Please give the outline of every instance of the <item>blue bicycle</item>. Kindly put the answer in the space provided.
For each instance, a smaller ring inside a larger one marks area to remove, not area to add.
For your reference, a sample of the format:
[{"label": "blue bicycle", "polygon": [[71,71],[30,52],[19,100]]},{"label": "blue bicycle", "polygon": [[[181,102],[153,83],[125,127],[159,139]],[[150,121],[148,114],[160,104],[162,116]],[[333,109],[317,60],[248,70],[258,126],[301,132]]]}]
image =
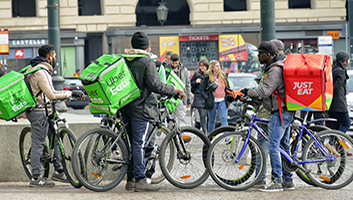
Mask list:
[{"label": "blue bicycle", "polygon": [[[315,133],[306,127],[305,122],[299,125],[300,132],[298,137],[298,141],[295,145],[295,150],[290,156],[280,147],[280,152],[282,157],[282,161],[287,169],[294,171],[299,170],[303,173],[317,186],[328,189],[338,189],[344,187],[353,181],[353,157],[347,156],[353,152],[353,140],[348,136],[339,131],[333,130],[326,130]],[[206,164],[211,176],[216,183],[225,189],[237,191],[245,190],[253,186],[260,180],[263,175],[266,161],[265,155],[261,146],[257,140],[252,135],[257,134],[261,134],[266,138],[268,138],[264,130],[260,127],[259,122],[268,123],[268,120],[256,117],[256,113],[254,112],[247,116],[250,120],[249,128],[235,131],[226,131],[222,134],[218,134],[212,141],[207,153]],[[249,98],[245,98],[241,100],[247,104],[250,110],[261,102]],[[305,134],[307,138],[304,146],[302,142]],[[303,146],[303,151],[298,152]],[[259,172],[256,173],[257,166]]]}]

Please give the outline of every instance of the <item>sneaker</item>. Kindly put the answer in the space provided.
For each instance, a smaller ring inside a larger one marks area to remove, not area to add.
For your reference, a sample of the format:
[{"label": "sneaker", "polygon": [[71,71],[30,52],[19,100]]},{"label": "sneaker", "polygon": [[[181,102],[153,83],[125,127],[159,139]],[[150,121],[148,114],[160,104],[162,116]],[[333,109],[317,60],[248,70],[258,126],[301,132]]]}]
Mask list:
[{"label": "sneaker", "polygon": [[64,172],[58,173],[56,170],[52,175],[51,179],[55,181],[57,181],[67,183],[68,181],[66,176]]},{"label": "sneaker", "polygon": [[31,187],[51,187],[55,186],[55,183],[53,182],[48,181],[48,180],[42,177],[40,177],[36,180],[32,178],[29,185]]},{"label": "sneaker", "polygon": [[266,181],[264,180],[260,180],[260,181],[256,183],[253,187],[254,188],[264,188],[266,185]]},{"label": "sneaker", "polygon": [[287,183],[284,179],[282,185],[282,186],[285,191],[288,190],[294,190],[295,189],[294,185],[292,181],[288,182]]},{"label": "sneaker", "polygon": [[282,184],[277,182],[277,179],[270,181],[273,182],[269,185],[263,188],[258,189],[263,192],[274,192],[283,191],[283,189]]},{"label": "sneaker", "polygon": [[125,190],[132,191],[134,189],[135,185],[135,181],[133,180],[129,180],[131,181],[127,181],[125,186]]},{"label": "sneaker", "polygon": [[135,183],[134,190],[136,192],[155,192],[159,190],[160,188],[161,187],[153,186],[147,183],[146,178],[145,178]]}]

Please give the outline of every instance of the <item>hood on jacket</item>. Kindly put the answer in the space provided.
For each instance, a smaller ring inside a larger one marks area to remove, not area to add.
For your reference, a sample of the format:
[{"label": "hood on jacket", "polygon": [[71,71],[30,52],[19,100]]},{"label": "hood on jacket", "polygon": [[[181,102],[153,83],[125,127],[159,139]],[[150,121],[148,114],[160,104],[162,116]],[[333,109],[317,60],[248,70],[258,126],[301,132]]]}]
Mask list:
[{"label": "hood on jacket", "polygon": [[30,65],[33,67],[38,66],[36,65],[40,64],[44,65],[47,68],[48,72],[52,72],[53,70],[53,68],[46,59],[46,58],[39,56],[38,56],[34,58],[30,61]]},{"label": "hood on jacket", "polygon": [[34,67],[35,66],[39,64],[40,63],[45,62],[49,64],[49,63],[46,58],[39,56],[38,56],[34,58],[30,61],[30,65]]},{"label": "hood on jacket", "polygon": [[[136,49],[125,49],[125,53],[129,55],[146,55],[150,57],[151,59],[151,54],[148,52],[144,50]],[[128,61],[131,61],[135,59],[137,57],[133,57],[131,58],[127,58]]]}]

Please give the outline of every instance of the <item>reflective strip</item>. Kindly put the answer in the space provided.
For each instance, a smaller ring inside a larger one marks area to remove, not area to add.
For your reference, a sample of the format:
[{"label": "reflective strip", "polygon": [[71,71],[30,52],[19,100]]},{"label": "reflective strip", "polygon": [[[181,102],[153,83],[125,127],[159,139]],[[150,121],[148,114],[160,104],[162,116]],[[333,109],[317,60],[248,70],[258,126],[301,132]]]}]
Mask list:
[{"label": "reflective strip", "polygon": [[13,82],[1,89],[0,88],[0,92],[1,92],[15,84],[24,79],[24,76],[19,79]]},{"label": "reflective strip", "polygon": [[109,111],[110,111],[109,107],[105,108],[106,107],[102,107],[91,105],[89,106],[96,109],[104,110]]},{"label": "reflective strip", "polygon": [[125,61],[123,60],[125,59],[120,59],[119,61],[115,63],[105,70],[104,71],[104,72],[99,75],[99,81],[102,81],[102,77],[109,72],[115,68],[115,67]]}]

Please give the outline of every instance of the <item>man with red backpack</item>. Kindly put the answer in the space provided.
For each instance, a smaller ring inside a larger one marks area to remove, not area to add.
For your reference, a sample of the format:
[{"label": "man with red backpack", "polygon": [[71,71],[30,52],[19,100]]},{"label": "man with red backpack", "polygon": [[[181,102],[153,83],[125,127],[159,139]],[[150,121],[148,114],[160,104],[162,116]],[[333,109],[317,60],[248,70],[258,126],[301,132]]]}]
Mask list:
[{"label": "man with red backpack", "polygon": [[263,106],[271,113],[268,126],[269,137],[268,146],[272,170],[271,174],[272,176],[271,181],[272,183],[266,187],[259,189],[262,191],[268,192],[279,191],[283,191],[283,189],[290,190],[294,189],[294,186],[291,173],[286,171],[282,169],[282,163],[279,151],[281,143],[286,152],[289,153],[289,143],[290,131],[289,127],[292,121],[294,112],[286,110],[286,105],[283,99],[285,96],[285,90],[283,74],[283,60],[277,58],[277,47],[273,42],[265,41],[260,44],[258,51],[258,57],[261,64],[265,64],[263,83],[258,86],[258,87],[250,89],[246,88],[240,89],[244,96],[255,97],[262,97]]}]

